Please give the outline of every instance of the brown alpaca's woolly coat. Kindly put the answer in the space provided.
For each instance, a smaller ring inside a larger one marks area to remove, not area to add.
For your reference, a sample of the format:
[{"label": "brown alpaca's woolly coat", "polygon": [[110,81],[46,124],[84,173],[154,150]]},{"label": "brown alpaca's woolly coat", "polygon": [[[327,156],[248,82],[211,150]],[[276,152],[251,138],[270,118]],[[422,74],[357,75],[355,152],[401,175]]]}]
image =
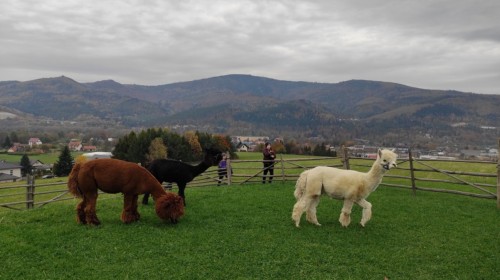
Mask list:
[{"label": "brown alpaca's woolly coat", "polygon": [[96,224],[100,223],[95,213],[95,208],[98,190],[108,193],[118,193],[120,192],[124,194],[124,208],[122,214],[122,222],[129,223],[137,220],[141,217],[137,211],[137,203],[138,195],[149,191],[155,199],[156,203],[156,211],[159,217],[163,219],[169,219],[174,222],[184,214],[183,199],[175,194],[165,192],[161,185],[151,173],[137,164],[115,159],[97,159],[82,163],[77,163],[73,168],[68,181],[68,189],[74,195],[84,199],[77,207],[77,220],[81,223]]}]

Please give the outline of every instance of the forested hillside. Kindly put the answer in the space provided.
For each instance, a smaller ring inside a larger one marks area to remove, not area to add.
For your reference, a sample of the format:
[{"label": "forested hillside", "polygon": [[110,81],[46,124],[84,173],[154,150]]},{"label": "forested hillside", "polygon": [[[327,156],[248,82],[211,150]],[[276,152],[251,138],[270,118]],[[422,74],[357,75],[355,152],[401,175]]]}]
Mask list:
[{"label": "forested hillside", "polygon": [[380,142],[411,144],[415,142],[424,142],[431,138],[440,143],[450,142],[458,143],[465,142],[479,145],[494,144],[499,133],[497,126],[500,122],[500,96],[458,92],[420,89],[394,83],[372,81],[354,80],[337,83],[318,83],[283,81],[247,75],[228,75],[213,78],[155,86],[128,85],[109,80],[92,83],[79,83],[67,77],[47,78],[24,82],[9,81],[0,83],[0,111],[15,115],[0,121],[6,123],[21,119],[27,125],[43,119],[47,122],[58,120],[126,128],[143,127],[176,127],[237,135],[254,134],[303,139],[312,138],[338,142],[360,138]]}]

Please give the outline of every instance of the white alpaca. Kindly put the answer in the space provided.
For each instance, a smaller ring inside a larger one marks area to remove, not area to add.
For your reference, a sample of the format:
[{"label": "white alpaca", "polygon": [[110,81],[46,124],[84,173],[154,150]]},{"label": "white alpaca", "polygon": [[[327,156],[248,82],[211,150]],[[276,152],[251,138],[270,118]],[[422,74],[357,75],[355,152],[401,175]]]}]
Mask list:
[{"label": "white alpaca", "polygon": [[351,220],[350,215],[354,202],[363,208],[361,223],[363,227],[371,218],[371,210],[372,204],[365,200],[371,192],[375,191],[382,180],[383,175],[391,168],[396,166],[397,154],[390,150],[378,150],[377,158],[370,170],[366,173],[350,170],[346,170],[331,167],[319,166],[301,173],[297,181],[294,195],[297,201],[293,208],[292,218],[298,228],[303,211],[306,211],[306,219],[311,223],[320,226],[316,216],[316,208],[319,203],[321,194],[325,194],[333,198],[345,200],[339,220],[342,226],[347,227]]}]

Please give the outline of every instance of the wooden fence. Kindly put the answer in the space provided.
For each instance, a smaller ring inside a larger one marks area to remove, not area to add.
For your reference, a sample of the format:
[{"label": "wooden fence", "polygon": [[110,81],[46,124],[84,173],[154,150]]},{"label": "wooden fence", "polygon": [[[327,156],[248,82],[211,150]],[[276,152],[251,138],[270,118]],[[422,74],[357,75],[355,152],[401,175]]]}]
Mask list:
[{"label": "wooden fence", "polygon": [[[408,155],[398,161],[398,167],[388,172],[380,185],[384,186],[408,189],[416,196],[417,191],[428,191],[470,196],[479,198],[496,199],[500,210],[500,158],[497,162],[487,161],[462,161],[418,159],[414,158],[410,149]],[[26,184],[7,186],[0,186],[0,207],[10,208],[18,210],[39,207],[52,202],[73,199],[66,189],[66,179],[51,183],[43,183],[35,182],[34,177],[28,177]],[[275,161],[274,168],[273,185],[286,182],[295,182],[302,171],[320,165],[361,171],[365,172],[370,169],[374,159],[352,157],[348,153],[347,149],[343,149],[340,157],[286,158],[282,155]],[[228,168],[233,172],[228,172],[228,176],[219,182],[221,186],[241,185],[251,183],[262,183],[263,177],[262,160],[228,160]],[[217,168],[211,167],[188,184],[188,188],[198,187],[219,185]],[[113,197],[117,194],[106,194],[102,193],[101,196]],[[454,167],[461,169],[447,170],[442,167]],[[487,172],[471,171],[476,169],[488,171]]]}]

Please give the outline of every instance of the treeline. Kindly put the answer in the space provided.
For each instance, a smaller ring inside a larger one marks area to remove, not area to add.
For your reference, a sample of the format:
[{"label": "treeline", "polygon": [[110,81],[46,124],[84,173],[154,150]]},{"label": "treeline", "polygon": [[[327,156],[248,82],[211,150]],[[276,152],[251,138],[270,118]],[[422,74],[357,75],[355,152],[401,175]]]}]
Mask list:
[{"label": "treeline", "polygon": [[144,165],[150,161],[157,158],[168,158],[188,162],[197,161],[202,159],[204,149],[213,148],[218,149],[223,152],[230,152],[231,158],[235,158],[235,149],[232,144],[229,136],[217,135],[196,131],[189,131],[181,135],[166,129],[158,128],[150,128],[137,133],[133,131],[119,139],[112,153],[114,158],[140,163]]},{"label": "treeline", "polygon": [[293,154],[304,155],[325,156],[332,157],[336,157],[337,153],[333,146],[330,145],[323,142],[319,144],[313,146],[309,145],[301,145],[292,140],[281,145],[277,145],[273,144],[273,148],[276,152],[281,153]]}]

